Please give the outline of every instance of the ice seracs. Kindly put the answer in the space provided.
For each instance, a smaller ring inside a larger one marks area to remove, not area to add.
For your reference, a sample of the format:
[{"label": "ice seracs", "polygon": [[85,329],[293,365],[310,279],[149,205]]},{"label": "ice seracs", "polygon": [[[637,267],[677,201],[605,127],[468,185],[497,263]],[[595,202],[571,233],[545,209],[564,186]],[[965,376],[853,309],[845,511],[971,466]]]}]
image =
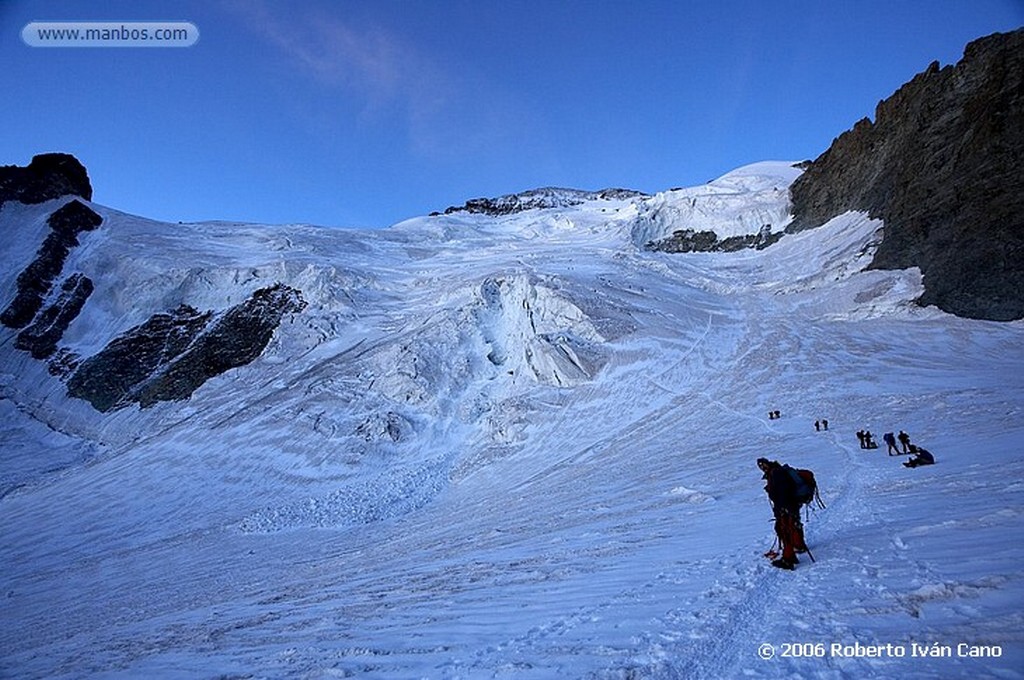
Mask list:
[{"label": "ice seracs", "polygon": [[730,172],[717,179],[697,187],[661,192],[650,198],[639,200],[637,204],[638,214],[632,230],[632,238],[635,245],[641,247],[668,239],[676,232],[712,232],[719,241],[729,238],[756,235],[765,231],[770,234],[782,232],[791,219],[788,187],[802,173],[796,162],[756,162]]}]

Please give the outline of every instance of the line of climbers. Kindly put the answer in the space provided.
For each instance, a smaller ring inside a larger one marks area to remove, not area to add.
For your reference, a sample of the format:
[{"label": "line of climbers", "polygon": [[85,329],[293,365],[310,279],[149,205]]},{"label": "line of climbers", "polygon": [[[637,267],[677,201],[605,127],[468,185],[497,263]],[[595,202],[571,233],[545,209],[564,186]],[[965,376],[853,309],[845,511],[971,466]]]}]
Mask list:
[{"label": "line of climbers", "polygon": [[[910,436],[901,429],[897,435],[892,432],[888,432],[883,435],[883,440],[887,446],[887,452],[889,456],[904,455],[914,456],[902,465],[906,467],[915,467],[934,464],[934,456],[927,450],[911,443]],[[862,449],[877,449],[878,445],[870,431],[866,430],[856,432]]]},{"label": "line of climbers", "polygon": [[[799,562],[797,554],[807,554],[813,562],[813,556],[806,544],[800,513],[801,508],[814,502],[821,508],[826,507],[820,498],[814,473],[810,470],[798,469],[763,457],[756,460],[763,474],[765,489],[773,510],[776,540],[765,556],[772,560],[772,566],[792,571]],[[887,432],[882,438],[887,443],[889,455],[913,455],[903,465],[909,468],[934,464],[934,456],[928,451],[911,443],[909,434],[901,430],[898,436]],[[856,432],[862,449],[876,449],[878,446],[869,430]],[[828,429],[828,420],[815,421],[815,430]],[[902,451],[896,446],[897,439],[902,447]]]}]

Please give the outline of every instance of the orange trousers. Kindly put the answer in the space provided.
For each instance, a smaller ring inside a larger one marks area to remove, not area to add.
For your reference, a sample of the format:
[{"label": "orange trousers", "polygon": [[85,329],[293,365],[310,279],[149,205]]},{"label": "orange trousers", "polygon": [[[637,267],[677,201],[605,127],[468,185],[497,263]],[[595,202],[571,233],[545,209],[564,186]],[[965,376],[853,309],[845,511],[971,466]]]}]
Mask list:
[{"label": "orange trousers", "polygon": [[796,562],[796,552],[806,550],[803,531],[799,516],[799,511],[777,510],[776,515],[775,529],[782,551],[782,559],[792,562]]}]

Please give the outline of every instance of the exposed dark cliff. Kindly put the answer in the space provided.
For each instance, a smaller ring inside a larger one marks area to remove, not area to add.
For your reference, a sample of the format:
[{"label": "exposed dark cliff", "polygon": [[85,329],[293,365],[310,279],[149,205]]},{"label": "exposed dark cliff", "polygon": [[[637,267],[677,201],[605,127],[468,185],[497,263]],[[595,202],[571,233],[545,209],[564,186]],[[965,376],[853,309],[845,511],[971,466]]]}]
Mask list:
[{"label": "exposed dark cliff", "polygon": [[97,410],[105,412],[128,405],[135,400],[133,390],[157,372],[167,361],[180,355],[206,326],[210,322],[211,312],[202,313],[186,304],[173,311],[154,315],[144,323],[131,329],[111,342],[99,353],[83,362],[68,382],[68,392],[71,396],[89,401]]},{"label": "exposed dark cliff", "polygon": [[91,231],[102,223],[102,218],[80,201],[74,200],[52,213],[47,220],[51,230],[37,252],[36,257],[18,276],[16,296],[0,315],[0,322],[11,328],[23,328],[33,321],[53,287],[55,281],[60,275],[70,251],[79,245],[78,237],[84,231]]},{"label": "exposed dark cliff", "polygon": [[837,138],[790,188],[795,218],[789,232],[818,226],[847,210],[864,211],[885,221],[884,237],[871,267],[882,269],[919,267],[924,275],[925,292],[919,301],[961,316],[997,320],[1024,319],[1024,34],[1024,29],[993,35],[968,44],[963,59],[954,66],[932,65],[877,106],[874,123],[865,118]]},{"label": "exposed dark cliff", "polygon": [[58,153],[36,155],[27,167],[11,166],[0,166],[0,207],[9,200],[13,200],[28,204],[34,204],[67,195],[75,195],[90,201],[92,197],[92,188],[85,168],[73,155]]},{"label": "exposed dark cliff", "polygon": [[249,299],[218,316],[183,305],[171,312],[155,314],[147,321],[112,341],[100,352],[81,363],[68,381],[68,395],[89,401],[98,411],[107,412],[137,403],[145,408],[158,402],[186,399],[207,380],[231,369],[250,363],[262,353],[285,315],[301,311],[306,304],[298,290],[279,284],[253,292]]},{"label": "exposed dark cliff", "polygon": [[17,348],[30,352],[35,359],[47,359],[57,351],[59,342],[72,321],[78,316],[94,289],[93,281],[80,273],[76,273],[66,278],[62,285],[60,293],[55,301],[38,315],[32,325],[22,331],[17,337],[15,344]]},{"label": "exposed dark cliff", "polygon": [[645,244],[645,250],[675,253],[702,252],[734,252],[745,249],[751,249],[762,250],[774,244],[783,236],[785,232],[771,232],[771,225],[764,225],[758,233],[728,237],[720,239],[714,231],[706,230],[696,231],[692,229],[677,230],[670,237]]},{"label": "exposed dark cliff", "polygon": [[[285,315],[301,311],[306,306],[300,291],[280,284],[255,291],[246,301],[220,313],[202,312],[183,304],[173,311],[154,314],[149,320],[112,341],[96,355],[84,359],[60,343],[71,324],[83,313],[95,287],[92,280],[80,272],[64,275],[65,264],[85,232],[91,232],[103,223],[103,218],[80,200],[71,200],[48,215],[49,230],[35,257],[17,277],[14,297],[0,315],[0,324],[19,331],[13,345],[41,361],[47,361],[51,375],[67,381],[68,395],[89,401],[98,411],[106,412],[137,403],[144,407],[160,401],[186,399],[208,379],[253,361],[263,352]],[[47,154],[35,157],[28,167],[7,166],[0,168],[0,206],[7,201],[39,203],[71,194],[87,199],[93,194],[85,169],[74,157],[64,154]]]}]

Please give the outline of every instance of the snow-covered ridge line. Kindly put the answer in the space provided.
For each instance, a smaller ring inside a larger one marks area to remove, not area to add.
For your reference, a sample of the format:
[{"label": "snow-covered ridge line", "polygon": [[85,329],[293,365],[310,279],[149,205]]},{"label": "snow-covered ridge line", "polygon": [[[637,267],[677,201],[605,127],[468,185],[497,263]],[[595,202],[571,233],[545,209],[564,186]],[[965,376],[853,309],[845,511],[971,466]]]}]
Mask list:
[{"label": "snow-covered ridge line", "polygon": [[[521,260],[513,277],[482,266],[458,287],[442,279],[420,279],[415,262],[432,257],[432,247],[469,248],[476,254],[501,252],[512,242],[526,244],[536,240],[565,255],[593,247],[628,253],[631,239],[655,215],[669,228],[680,225],[667,219],[674,205],[701,203],[701,214],[725,226],[721,231],[728,235],[731,223],[745,224],[766,211],[784,212],[786,204],[779,191],[799,172],[789,163],[760,163],[736,170],[705,186],[642,198],[607,194],[599,200],[575,204],[593,192],[542,191],[537,194],[554,205],[565,199],[574,204],[500,216],[454,214],[410,220],[396,229],[372,232],[209,223],[198,225],[166,225],[95,206],[101,227],[72,250],[69,264],[90,275],[97,288],[80,320],[64,329],[63,344],[50,362],[49,372],[68,379],[69,395],[85,399],[102,411],[124,406],[145,385],[147,406],[165,397],[152,386],[168,385],[167,398],[185,399],[202,383],[186,376],[187,390],[178,389],[167,371],[190,374],[189,362],[179,363],[175,352],[191,352],[196,329],[177,317],[208,319],[212,312],[238,316],[260,296],[282,287],[287,293],[281,310],[269,312],[273,327],[303,308],[301,326],[309,330],[294,351],[302,354],[336,334],[342,319],[358,321],[368,300],[385,300],[406,286],[442,285],[443,294],[431,301],[453,319],[466,318],[465,306],[473,291],[507,291],[513,300],[493,308],[506,311],[491,313],[499,330],[488,330],[477,321],[486,350],[471,353],[499,366],[512,357],[505,370],[518,381],[523,374],[542,384],[569,385],[592,379],[603,360],[595,349],[604,340],[593,324],[603,324],[539,279],[525,275]],[[120,383],[108,389],[94,366],[117,366]],[[263,361],[287,361],[287,352],[271,344]],[[255,353],[249,349],[234,353],[254,361],[272,339],[267,335]],[[222,365],[212,375],[240,366],[235,359],[218,360]],[[26,216],[13,211],[12,234],[25,224]],[[440,230],[446,234],[440,242],[423,238]],[[345,252],[327,267],[323,255]],[[153,350],[132,351],[131,344],[153,345]],[[41,204],[32,214],[44,215],[52,208]],[[221,347],[212,356],[229,356],[233,352]],[[62,390],[58,381],[49,377],[50,390]],[[89,368],[89,380],[74,377]],[[379,385],[394,382],[401,370]],[[11,269],[24,266],[14,257]],[[557,323],[542,321],[550,313]],[[418,419],[399,414],[410,423]],[[228,337],[217,331],[211,337]]]},{"label": "snow-covered ridge line", "polygon": [[[546,187],[493,198],[480,198],[468,200],[463,206],[452,206],[446,209],[443,214],[449,214],[461,212],[472,213],[479,213],[495,216],[507,215],[532,210],[551,208],[567,208],[581,205],[589,201],[621,201],[644,197],[648,194],[634,190],[613,188],[596,191],[590,191],[566,188]],[[442,213],[433,213],[433,217]]]},{"label": "snow-covered ridge line", "polygon": [[[712,250],[718,242],[760,236],[760,240],[747,246],[759,245],[782,233],[792,219],[788,188],[802,172],[797,162],[761,162],[742,167],[702,186],[661,192],[650,198],[638,201],[638,215],[632,231],[634,245],[672,252],[688,252],[692,250]],[[685,247],[677,242],[689,240],[696,234],[703,234],[703,240]]]}]

